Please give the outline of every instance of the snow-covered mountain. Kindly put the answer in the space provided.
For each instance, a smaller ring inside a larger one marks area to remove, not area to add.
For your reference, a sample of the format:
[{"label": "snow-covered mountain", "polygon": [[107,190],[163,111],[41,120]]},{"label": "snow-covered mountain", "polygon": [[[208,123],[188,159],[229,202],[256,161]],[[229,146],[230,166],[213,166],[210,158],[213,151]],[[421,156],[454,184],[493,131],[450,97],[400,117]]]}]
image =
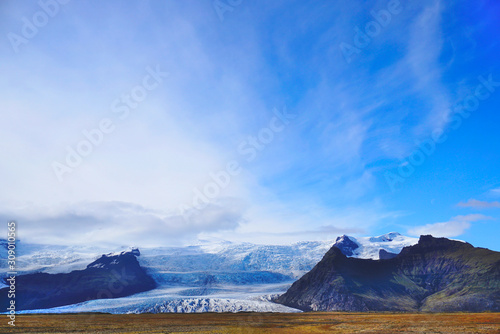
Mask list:
[{"label": "snow-covered mountain", "polygon": [[[118,313],[127,312],[191,312],[214,311],[250,311],[254,310],[283,311],[283,307],[269,301],[269,296],[284,293],[292,283],[314,267],[334,244],[346,255],[352,257],[378,259],[381,253],[385,256],[399,253],[403,247],[418,243],[418,238],[407,237],[395,232],[375,237],[354,237],[343,235],[334,240],[301,242],[288,245],[263,245],[247,243],[234,243],[226,241],[210,242],[201,241],[196,245],[184,247],[140,248],[139,263],[158,284],[158,289],[123,298],[91,301],[53,309],[54,312],[69,312],[98,311]],[[36,245],[19,242],[17,252],[17,269],[20,274],[37,272],[62,273],[83,269],[102,255],[112,251],[118,253],[124,249],[100,249],[92,247]],[[2,263],[1,270],[5,274],[7,266]],[[0,261],[4,262],[6,258],[2,255]]]},{"label": "snow-covered mountain", "polygon": [[337,238],[334,244],[339,248],[340,248],[343,254],[349,257],[353,257],[365,259],[373,259],[378,260],[382,249],[382,254],[390,253],[395,255],[399,253],[404,247],[413,245],[418,243],[419,238],[415,238],[404,236],[396,232],[391,232],[389,233],[375,237],[362,237],[356,238],[344,235]]}]

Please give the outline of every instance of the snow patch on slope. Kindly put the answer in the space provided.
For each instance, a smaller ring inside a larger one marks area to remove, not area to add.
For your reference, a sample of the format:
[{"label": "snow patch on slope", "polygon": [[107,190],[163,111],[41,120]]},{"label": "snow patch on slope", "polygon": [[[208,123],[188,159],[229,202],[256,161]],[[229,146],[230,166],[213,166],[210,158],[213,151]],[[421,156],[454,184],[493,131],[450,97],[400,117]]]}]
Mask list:
[{"label": "snow patch on slope", "polygon": [[392,232],[376,237],[360,237],[356,238],[348,236],[342,236],[343,238],[347,237],[351,241],[357,244],[358,248],[352,250],[352,255],[348,256],[365,259],[374,259],[378,261],[380,249],[383,249],[388,252],[392,253],[399,254],[404,247],[411,246],[418,243],[419,238],[416,238],[404,236],[396,232]]}]

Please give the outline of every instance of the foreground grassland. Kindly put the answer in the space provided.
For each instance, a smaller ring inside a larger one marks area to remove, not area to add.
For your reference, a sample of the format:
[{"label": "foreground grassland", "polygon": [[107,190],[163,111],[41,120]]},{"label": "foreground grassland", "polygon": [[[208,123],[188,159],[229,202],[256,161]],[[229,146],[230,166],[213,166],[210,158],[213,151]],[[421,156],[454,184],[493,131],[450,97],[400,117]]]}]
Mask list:
[{"label": "foreground grassland", "polygon": [[376,313],[353,313],[314,312],[294,314],[260,313],[239,313],[165,314],[116,315],[106,314],[75,314],[53,315],[17,315],[15,329],[8,325],[6,315],[0,325],[0,333],[385,333],[500,333],[500,313],[412,314]]}]

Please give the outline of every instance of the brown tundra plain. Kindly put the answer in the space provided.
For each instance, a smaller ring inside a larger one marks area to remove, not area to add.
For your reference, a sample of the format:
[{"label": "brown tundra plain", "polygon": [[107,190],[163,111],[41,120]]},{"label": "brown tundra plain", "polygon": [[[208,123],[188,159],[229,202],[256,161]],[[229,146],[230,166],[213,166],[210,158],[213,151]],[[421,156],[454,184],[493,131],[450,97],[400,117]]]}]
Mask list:
[{"label": "brown tundra plain", "polygon": [[55,314],[17,315],[15,327],[9,326],[6,317],[0,325],[0,333],[137,333],[268,333],[433,333],[500,333],[500,313],[450,313],[430,314],[420,313],[416,314],[402,313],[348,313],[326,312],[307,312],[305,313],[218,313],[184,314],[167,313],[161,314],[132,314],[124,315],[102,314]]}]

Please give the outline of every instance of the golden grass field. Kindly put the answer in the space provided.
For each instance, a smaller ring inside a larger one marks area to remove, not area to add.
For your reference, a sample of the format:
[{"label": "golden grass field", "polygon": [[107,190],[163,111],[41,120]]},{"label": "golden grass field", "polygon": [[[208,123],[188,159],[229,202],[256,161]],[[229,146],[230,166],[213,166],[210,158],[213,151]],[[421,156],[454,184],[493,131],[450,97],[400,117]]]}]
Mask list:
[{"label": "golden grass field", "polygon": [[132,314],[128,315],[94,314],[34,315],[17,315],[16,320],[16,327],[12,327],[7,324],[8,319],[5,315],[0,327],[0,333],[189,333],[350,333],[500,333],[500,313],[463,313],[441,314],[413,314],[311,312],[309,313],[223,313],[181,314],[168,313],[160,314]]}]

